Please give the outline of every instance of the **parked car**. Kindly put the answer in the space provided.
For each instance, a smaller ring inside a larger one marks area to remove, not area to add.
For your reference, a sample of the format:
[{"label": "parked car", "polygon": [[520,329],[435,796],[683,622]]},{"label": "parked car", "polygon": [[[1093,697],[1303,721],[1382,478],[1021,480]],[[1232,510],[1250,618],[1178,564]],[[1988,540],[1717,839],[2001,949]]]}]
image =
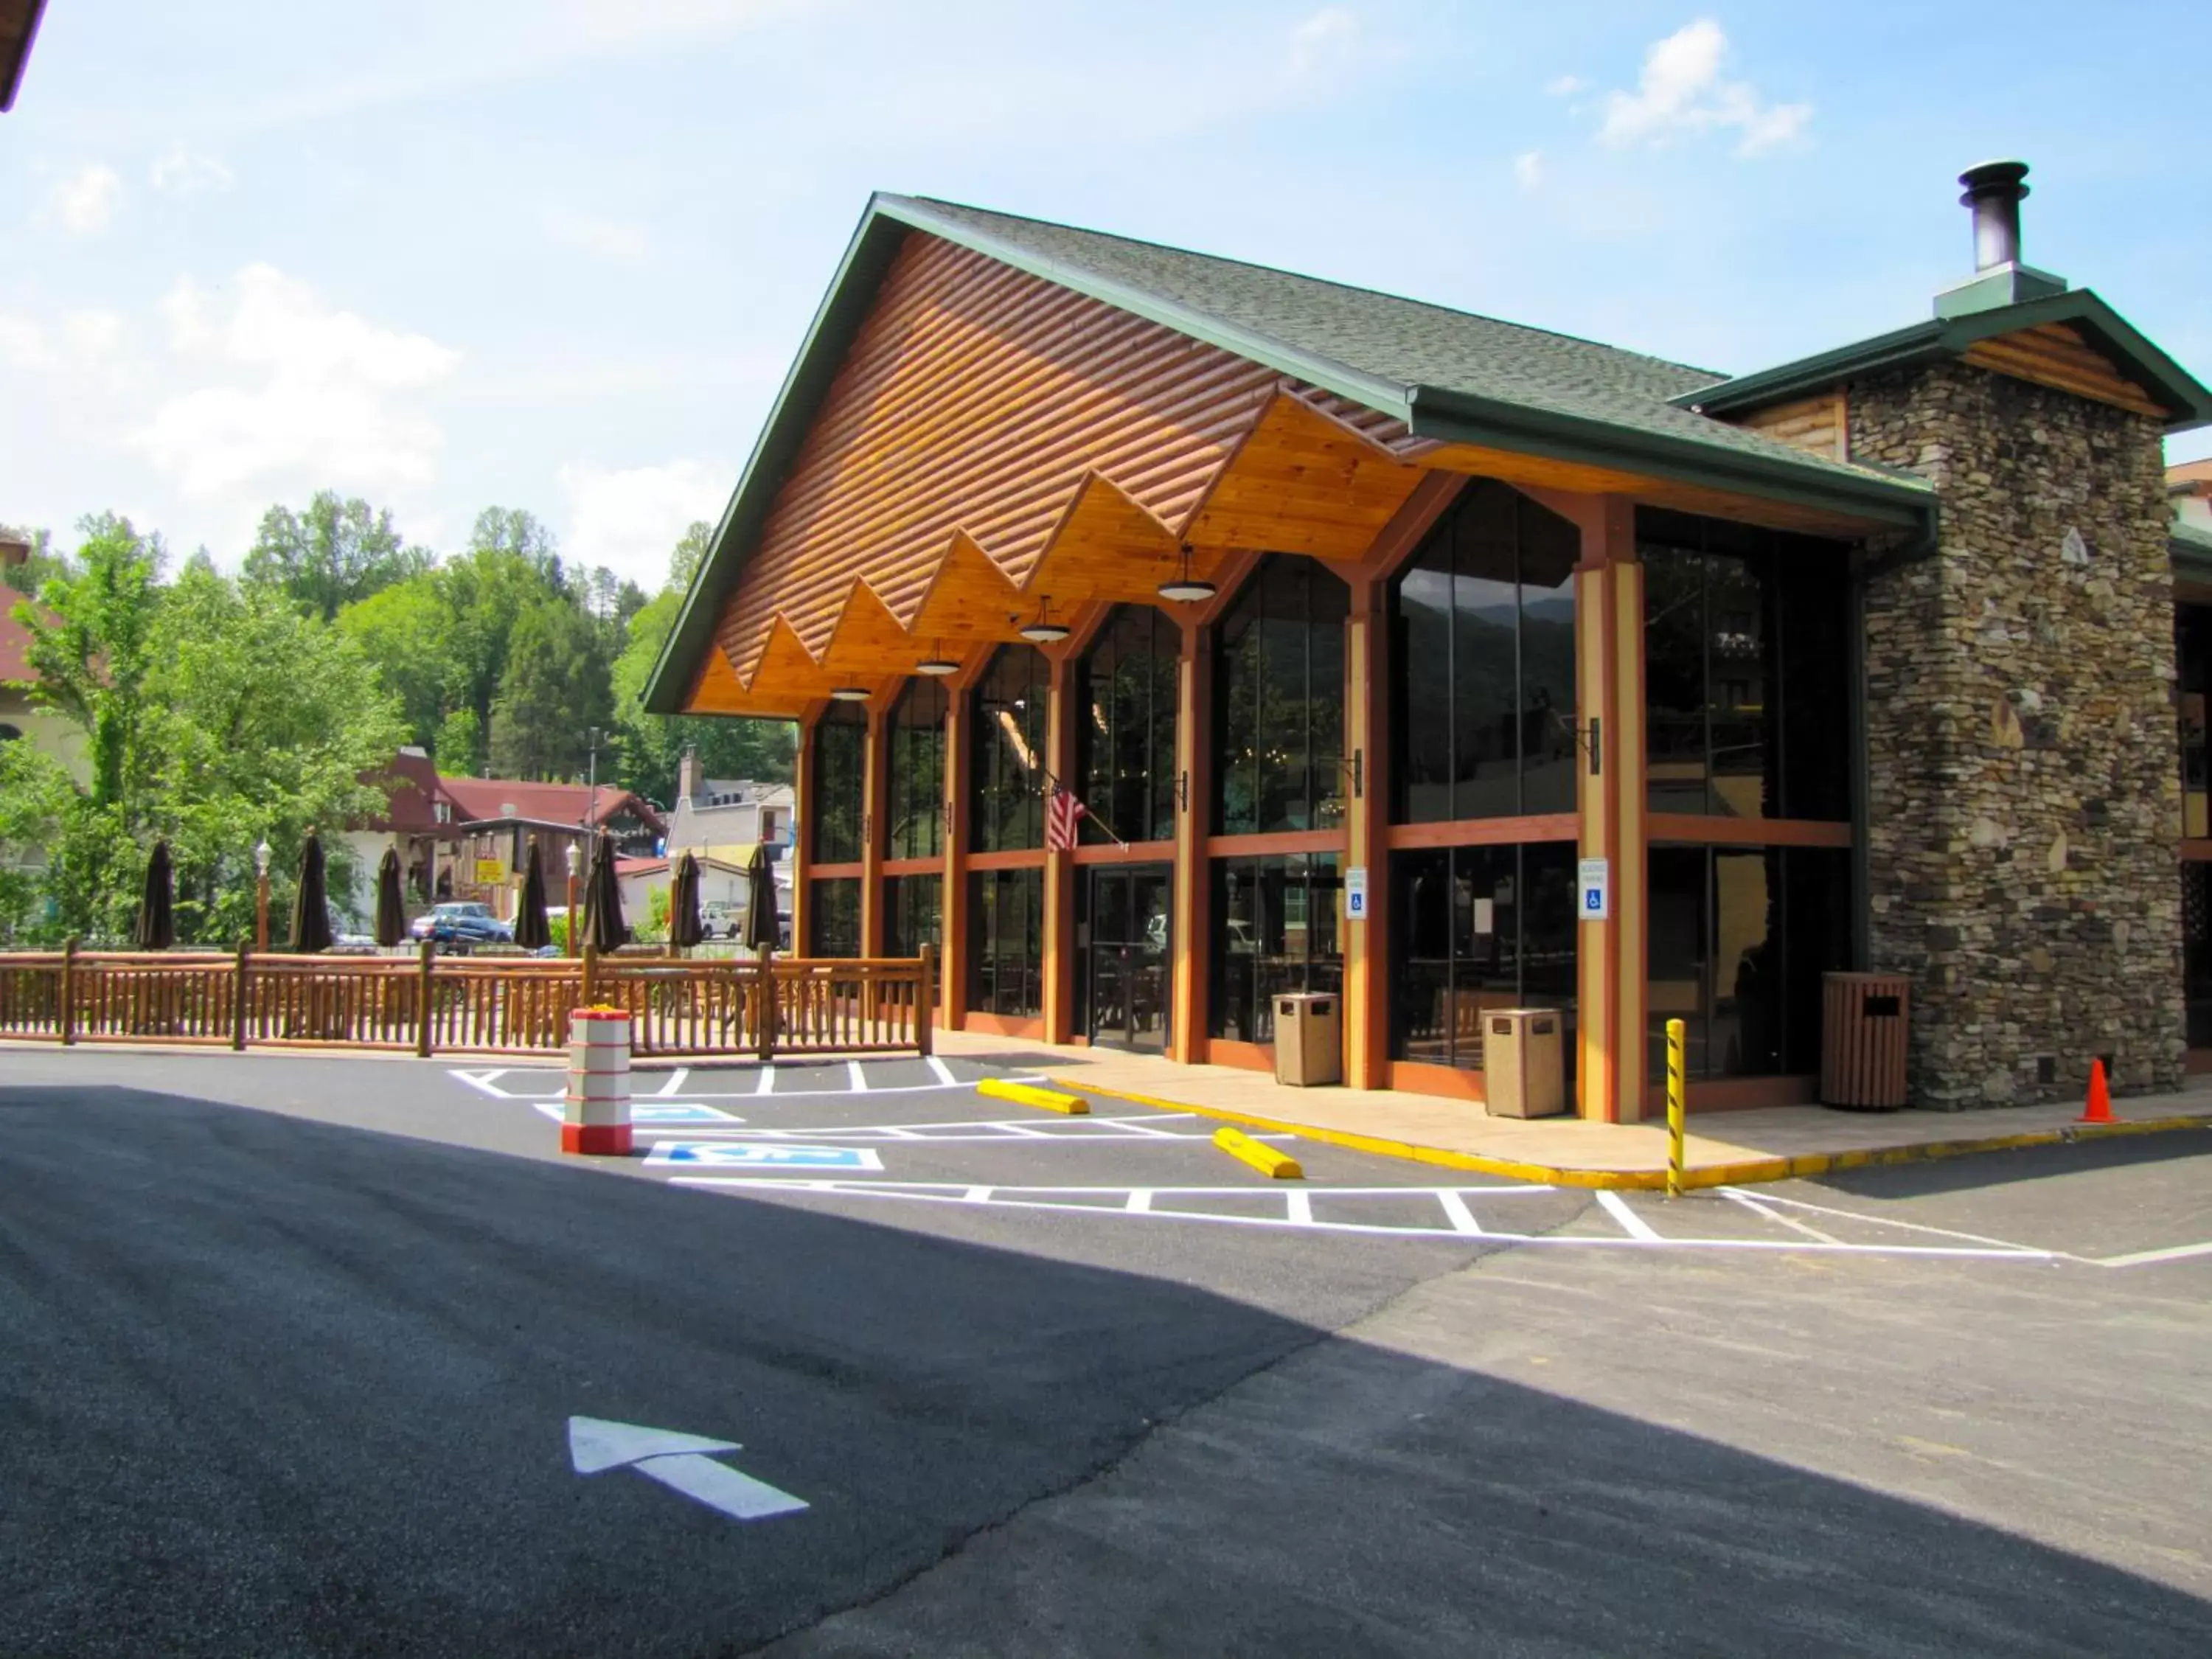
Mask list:
[{"label": "parked car", "polygon": [[728,901],[710,901],[701,905],[702,934],[707,939],[734,939],[739,936],[744,924],[744,908]]},{"label": "parked car", "polygon": [[512,943],[514,936],[511,925],[499,919],[483,902],[454,901],[438,903],[410,925],[410,936],[418,940],[429,939],[440,944]]}]

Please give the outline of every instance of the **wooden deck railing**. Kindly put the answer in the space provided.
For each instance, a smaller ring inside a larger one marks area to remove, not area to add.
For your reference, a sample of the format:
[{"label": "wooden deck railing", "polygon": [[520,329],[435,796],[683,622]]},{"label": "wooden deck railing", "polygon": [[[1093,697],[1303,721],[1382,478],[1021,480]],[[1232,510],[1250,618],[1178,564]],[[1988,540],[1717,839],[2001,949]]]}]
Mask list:
[{"label": "wooden deck railing", "polygon": [[634,957],[564,958],[437,957],[427,947],[413,957],[257,955],[242,947],[231,954],[91,952],[71,948],[55,953],[0,953],[0,1038],[246,1047],[341,1047],[411,1053],[562,1051],[569,1012],[580,1006],[612,1006],[631,1014],[633,1051],[641,1055],[750,1055],[931,1052],[934,963],[927,947],[918,959],[709,959]]}]

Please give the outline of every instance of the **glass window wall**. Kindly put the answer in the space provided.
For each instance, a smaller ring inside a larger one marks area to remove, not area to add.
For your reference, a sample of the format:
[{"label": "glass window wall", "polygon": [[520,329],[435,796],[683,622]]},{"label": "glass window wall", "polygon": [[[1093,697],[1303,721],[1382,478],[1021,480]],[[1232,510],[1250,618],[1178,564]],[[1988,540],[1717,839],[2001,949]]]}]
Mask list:
[{"label": "glass window wall", "polygon": [[1791,818],[1841,821],[1850,815],[1848,599],[1846,550],[1832,543],[1646,508],[1637,518],[1644,574],[1646,719],[1650,810],[1744,819]]},{"label": "glass window wall", "polygon": [[1571,523],[1502,483],[1484,478],[1472,484],[1391,585],[1395,821],[1430,822],[1573,811],[1576,802],[1576,691],[1574,567],[1580,556],[1580,534]]},{"label": "glass window wall", "polygon": [[1118,606],[1080,662],[1078,691],[1079,773],[1089,816],[1078,823],[1086,840],[1108,842],[1107,828],[1126,841],[1163,841],[1173,838],[1181,631],[1170,619],[1152,606]]},{"label": "glass window wall", "polygon": [[1345,584],[1316,560],[1273,554],[1255,570],[1218,628],[1215,659],[1215,772],[1213,822],[1215,833],[1234,835],[1339,828],[1344,819],[1344,638],[1349,598]]},{"label": "glass window wall", "polygon": [[1466,1069],[1482,1068],[1482,1014],[1489,1010],[1526,1007],[1559,1008],[1565,1012],[1567,1066],[1572,1073],[1577,976],[1576,845],[1571,842],[1418,849],[1392,854],[1394,952],[1393,1058]]},{"label": "glass window wall", "polygon": [[2208,769],[2207,711],[2208,692],[2212,692],[2212,608],[2181,604],[2176,607],[2179,718],[2184,814],[2182,834],[2190,838],[2212,837],[2212,822],[2208,822]]},{"label": "glass window wall", "polygon": [[1273,1041],[1273,996],[1294,991],[1342,992],[1343,980],[1339,924],[1341,879],[1335,854],[1222,858],[1212,861],[1210,1032],[1215,1037],[1258,1043]]},{"label": "glass window wall", "polygon": [[917,957],[924,942],[941,951],[941,902],[943,878],[937,875],[913,875],[889,878],[885,883],[885,947],[887,955],[905,959]]},{"label": "glass window wall", "polygon": [[975,692],[971,848],[980,851],[1027,849],[1043,847],[1044,784],[1048,722],[1049,664],[1041,653],[1027,643],[1001,646]]},{"label": "glass window wall", "polygon": [[968,1006],[971,1010],[1003,1016],[1036,1018],[1042,1013],[1043,875],[1042,870],[974,872],[969,875],[969,969]]},{"label": "glass window wall", "polygon": [[1665,1023],[1675,1017],[1685,1020],[1688,1075],[1711,1077],[1813,1073],[1820,1069],[1822,975],[1849,966],[1850,855],[1844,849],[1795,848],[1725,848],[1660,845],[1650,851],[1648,1003],[1653,1076],[1664,1076]]},{"label": "glass window wall", "polygon": [[893,860],[936,857],[943,851],[946,696],[943,684],[934,678],[919,678],[910,680],[890,713],[888,727],[887,858]]},{"label": "glass window wall", "polygon": [[812,857],[819,864],[856,863],[861,860],[867,717],[860,705],[833,702],[814,728],[814,752]]},{"label": "glass window wall", "polygon": [[857,957],[861,955],[860,882],[858,878],[817,879],[811,884],[809,955],[817,957]]}]

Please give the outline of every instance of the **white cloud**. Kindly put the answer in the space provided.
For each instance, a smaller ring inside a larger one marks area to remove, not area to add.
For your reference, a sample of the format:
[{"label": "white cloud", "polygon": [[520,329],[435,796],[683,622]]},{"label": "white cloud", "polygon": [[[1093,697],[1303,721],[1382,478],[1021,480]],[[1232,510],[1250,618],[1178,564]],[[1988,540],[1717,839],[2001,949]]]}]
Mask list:
[{"label": "white cloud", "polygon": [[729,495],[735,473],[728,465],[681,459],[666,464],[617,470],[562,465],[558,478],[568,501],[568,521],[562,540],[564,556],[588,565],[603,565],[653,592],[666,580],[670,553],[686,528],[696,520],[718,520]]},{"label": "white cloud", "polygon": [[21,368],[46,368],[54,358],[46,339],[45,331],[36,324],[27,319],[0,313],[0,361]]},{"label": "white cloud", "polygon": [[216,496],[252,483],[392,490],[426,483],[434,477],[441,431],[420,407],[419,394],[452,372],[459,354],[422,335],[375,326],[353,313],[330,308],[310,288],[264,264],[240,270],[226,293],[208,292],[181,280],[161,303],[177,355],[222,379],[167,398],[132,440],[190,497]]},{"label": "white cloud", "polygon": [[1533,150],[1518,154],[1514,160],[1513,167],[1516,179],[1523,188],[1532,190],[1539,186],[1542,181],[1544,171],[1543,157],[1540,152]]},{"label": "white cloud", "polygon": [[1544,89],[1547,94],[1556,97],[1571,96],[1587,88],[1588,82],[1577,76],[1569,74],[1558,76],[1547,82]]},{"label": "white cloud", "polygon": [[1330,7],[1311,15],[1291,28],[1290,39],[1290,61],[1292,75],[1302,77],[1316,76],[1344,64],[1357,50],[1360,32],[1359,20],[1350,11],[1341,7]]},{"label": "white cloud", "polygon": [[71,347],[82,358],[104,358],[114,355],[123,338],[123,319],[114,313],[98,309],[86,309],[70,313],[64,320],[64,334]]},{"label": "white cloud", "polygon": [[98,163],[88,165],[55,184],[48,196],[49,207],[64,229],[75,235],[88,235],[104,230],[112,221],[121,198],[122,180],[113,168]]},{"label": "white cloud", "polygon": [[1814,113],[1810,104],[1763,104],[1748,82],[1722,80],[1722,68],[1729,49],[1725,34],[1716,21],[1706,17],[1693,21],[1649,48],[1636,92],[1613,91],[1607,94],[1598,141],[1614,147],[1657,146],[1681,135],[1730,128],[1739,131],[1737,154],[1750,156],[1800,136]]},{"label": "white cloud", "polygon": [[639,222],[584,215],[564,207],[549,208],[541,218],[544,230],[550,240],[608,264],[632,268],[641,267],[650,262],[651,240],[647,228]]},{"label": "white cloud", "polygon": [[235,182],[231,170],[218,159],[191,151],[182,142],[177,142],[153,162],[149,177],[156,191],[179,197],[228,189]]}]

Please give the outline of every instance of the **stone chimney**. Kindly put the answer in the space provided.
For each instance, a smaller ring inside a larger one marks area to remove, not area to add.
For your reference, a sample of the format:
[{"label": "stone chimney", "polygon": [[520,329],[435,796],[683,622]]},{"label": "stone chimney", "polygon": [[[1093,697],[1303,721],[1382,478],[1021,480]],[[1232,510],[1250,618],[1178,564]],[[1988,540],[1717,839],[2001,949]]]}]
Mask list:
[{"label": "stone chimney", "polygon": [[679,760],[676,793],[678,807],[690,801],[702,792],[703,782],[700,774],[700,764],[696,745],[687,744],[682,751]]},{"label": "stone chimney", "polygon": [[1912,1101],[1952,1108],[2081,1099],[2092,1057],[2106,1057],[2116,1091],[2179,1089],[2185,1054],[2178,843],[2180,823],[2173,609],[2160,420],[2097,395],[2094,382],[2045,382],[2013,372],[2048,319],[2030,312],[2010,335],[1990,314],[2012,303],[2067,292],[2063,283],[2021,264],[2018,217],[2026,166],[2002,161],[1964,173],[1981,272],[1936,301],[1939,317],[1980,316],[2014,354],[1948,353],[1859,374],[1847,387],[1848,452],[1853,460],[1911,470],[1932,482],[1941,499],[1934,544],[1877,553],[1864,580],[1863,652],[1868,788],[1862,807],[1869,904],[1869,969],[1908,975],[1912,984]]}]

